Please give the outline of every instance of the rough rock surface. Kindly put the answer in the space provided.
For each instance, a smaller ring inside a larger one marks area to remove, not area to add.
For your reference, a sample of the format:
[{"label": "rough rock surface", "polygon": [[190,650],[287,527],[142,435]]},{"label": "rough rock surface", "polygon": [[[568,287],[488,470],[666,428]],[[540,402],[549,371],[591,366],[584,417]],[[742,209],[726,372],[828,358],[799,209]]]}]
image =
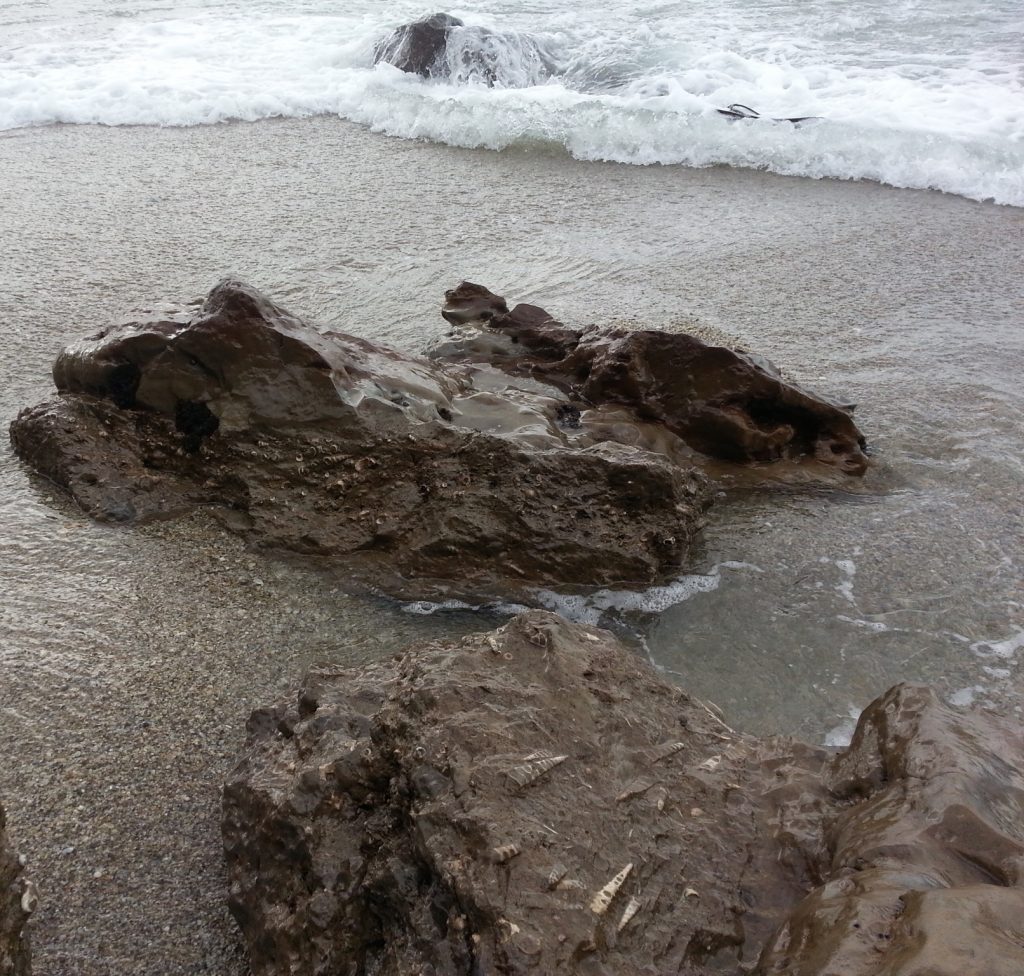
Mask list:
[{"label": "rough rock surface", "polygon": [[826,775],[836,813],[825,819],[824,834],[828,853],[821,870],[823,881],[794,911],[766,949],[759,973],[807,976],[1013,976],[1024,973],[1024,737],[1019,724],[983,712],[964,713],[943,704],[929,688],[899,685],[871,704],[862,714],[851,746],[831,763]]},{"label": "rough rock surface", "polygon": [[510,372],[542,378],[589,405],[618,404],[634,409],[642,419],[658,422],[701,453],[731,461],[763,463],[810,456],[854,476],[866,472],[865,439],[852,420],[852,407],[840,405],[784,381],[776,368],[764,358],[706,343],[687,334],[597,327],[580,330],[567,328],[537,306],[519,304],[509,311],[505,299],[476,284],[465,282],[447,293],[442,315],[454,325],[478,324],[485,332],[441,347],[435,355],[453,361],[487,361]]},{"label": "rough rock surface", "polygon": [[1020,734],[987,719],[943,707],[927,689],[899,686],[866,710],[851,747],[836,758],[788,740],[759,741],[732,732],[711,710],[661,679],[606,632],[533,611],[488,634],[415,648],[392,662],[354,670],[314,670],[294,696],[251,715],[246,756],[225,787],[223,831],[231,885],[229,903],[248,946],[255,975],[569,973],[593,974],[740,973],[834,976],[1020,973],[1024,929],[1018,873],[1021,832]]},{"label": "rough rock surface", "polygon": [[645,443],[637,425],[582,431],[566,420],[564,396],[554,387],[510,378],[489,368],[439,364],[341,333],[319,332],[239,282],[217,285],[200,309],[168,311],[106,330],[63,351],[53,367],[58,398],[22,412],[11,425],[12,442],[23,459],[65,489],[94,518],[119,522],[172,517],[200,505],[214,505],[232,528],[267,546],[336,558],[390,575],[375,581],[400,590],[403,577],[417,580],[410,592],[427,595],[425,580],[457,581],[465,592],[512,592],[529,585],[650,582],[677,568],[702,520],[709,493],[705,476]]},{"label": "rough rock surface", "polygon": [[10,846],[6,835],[5,812],[0,805],[0,976],[28,976],[30,969],[30,952],[28,938],[24,928],[34,904],[35,895],[30,883],[24,879],[20,859]]},{"label": "rough rock surface", "polygon": [[452,28],[464,26],[460,19],[445,13],[436,13],[422,20],[401,26],[376,46],[374,53],[374,63],[385,62],[407,72],[429,77],[445,74],[443,60],[448,37]]}]

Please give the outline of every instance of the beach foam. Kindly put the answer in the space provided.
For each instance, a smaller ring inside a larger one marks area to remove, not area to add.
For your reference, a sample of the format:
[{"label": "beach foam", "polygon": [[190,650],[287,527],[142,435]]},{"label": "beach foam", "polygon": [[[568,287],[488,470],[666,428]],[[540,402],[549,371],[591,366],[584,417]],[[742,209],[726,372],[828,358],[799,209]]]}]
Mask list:
[{"label": "beach foam", "polygon": [[[226,0],[184,20],[97,16],[73,30],[18,29],[0,51],[0,129],[55,123],[188,126],[228,121],[335,114],[393,136],[498,150],[516,146],[555,147],[583,160],[701,167],[721,164],[814,178],[869,179],[901,187],[929,188],[1024,207],[1024,94],[1012,54],[994,43],[984,56],[967,45],[957,58],[944,53],[950,43],[932,38],[934,49],[914,46],[913,21],[893,38],[875,17],[835,25],[787,23],[787,33],[774,34],[750,11],[734,12],[728,31],[712,20],[652,20],[620,12],[595,15],[579,0],[556,17],[544,18],[544,31],[503,27],[514,15],[463,14],[468,25],[452,33],[448,81],[427,81],[373,61],[373,44],[396,24],[369,7],[341,15],[314,14],[296,0],[276,0],[240,14]],[[749,103],[767,116],[823,116],[823,121],[797,126],[767,121],[729,122],[715,111],[731,102]],[[965,25],[947,25],[951,44]]]}]

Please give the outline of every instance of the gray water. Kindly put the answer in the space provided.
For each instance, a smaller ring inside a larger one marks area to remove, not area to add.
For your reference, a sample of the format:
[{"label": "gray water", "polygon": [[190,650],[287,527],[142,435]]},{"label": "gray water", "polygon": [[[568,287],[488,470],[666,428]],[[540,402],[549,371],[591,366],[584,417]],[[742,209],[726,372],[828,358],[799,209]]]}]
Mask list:
[{"label": "gray water", "polygon": [[[628,609],[618,623],[642,637],[654,662],[689,689],[720,704],[734,727],[840,741],[847,716],[897,680],[932,680],[947,694],[1015,708],[1022,631],[1024,323],[1024,212],[935,193],[773,176],[750,171],[581,163],[553,150],[485,152],[388,139],[342,120],[324,118],[172,129],[65,126],[19,130],[0,135],[2,416],[48,396],[51,359],[63,344],[141,305],[200,296],[223,274],[239,275],[298,314],[415,351],[441,336],[440,296],[461,277],[482,282],[513,300],[539,303],[570,323],[625,319],[657,327],[714,329],[771,358],[802,384],[854,401],[877,464],[850,492],[734,487],[721,499],[684,575],[706,578],[689,599],[654,613]],[[247,710],[272,698],[314,660],[359,663],[411,642],[493,624],[495,618],[468,613],[417,615],[385,600],[346,594],[343,581],[249,552],[202,521],[135,530],[94,525],[23,468],[6,447],[0,457],[0,668],[0,788],[18,840],[48,887],[37,925],[43,972],[235,972],[216,851],[217,786],[237,751]]]}]

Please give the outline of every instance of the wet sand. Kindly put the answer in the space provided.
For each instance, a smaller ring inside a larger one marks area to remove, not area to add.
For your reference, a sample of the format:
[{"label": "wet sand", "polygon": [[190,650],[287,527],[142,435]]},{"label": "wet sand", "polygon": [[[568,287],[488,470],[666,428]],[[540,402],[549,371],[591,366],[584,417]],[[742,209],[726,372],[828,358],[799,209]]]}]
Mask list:
[{"label": "wet sand", "polygon": [[[4,418],[48,395],[51,360],[61,345],[131,309],[200,295],[225,274],[242,276],[300,315],[417,350],[444,332],[437,310],[443,290],[464,276],[577,323],[613,318],[719,330],[778,361],[796,381],[860,402],[858,420],[875,445],[877,468],[854,495],[734,492],[718,509],[688,572],[704,574],[725,561],[717,586],[654,617],[632,615],[654,658],[691,690],[724,705],[732,723],[754,731],[787,729],[818,740],[896,679],[923,677],[1011,708],[1019,685],[1014,656],[998,656],[1023,628],[1020,555],[1024,548],[1022,396],[1024,213],[930,193],[739,172],[585,164],[552,154],[471,152],[387,139],[338,120],[320,119],[176,130],[56,127],[0,135],[0,226],[7,254],[0,271]],[[37,972],[52,974],[244,973],[222,900],[217,790],[242,738],[245,716],[318,660],[362,661],[392,652],[411,640],[491,625],[472,613],[414,616],[385,601],[345,593],[338,581],[246,551],[201,520],[128,531],[92,525],[23,469],[5,446],[0,462],[0,622],[0,795],[42,897],[33,928]]]}]

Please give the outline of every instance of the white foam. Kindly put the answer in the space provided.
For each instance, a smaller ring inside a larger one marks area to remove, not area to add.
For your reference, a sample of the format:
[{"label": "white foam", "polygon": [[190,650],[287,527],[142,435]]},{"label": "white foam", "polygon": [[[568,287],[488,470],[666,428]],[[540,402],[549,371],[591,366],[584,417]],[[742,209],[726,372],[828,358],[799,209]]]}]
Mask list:
[{"label": "white foam", "polygon": [[[889,49],[889,34],[854,31],[848,24],[804,24],[805,37],[767,32],[754,7],[727,32],[713,19],[651,22],[610,9],[595,12],[578,3],[551,20],[547,33],[501,28],[500,22],[472,23],[458,34],[449,53],[456,83],[427,82],[386,65],[372,66],[372,45],[394,25],[368,3],[341,14],[314,13],[296,0],[277,0],[239,14],[221,2],[186,19],[142,20],[99,16],[73,31],[38,29],[0,47],[0,129],[55,123],[188,125],[334,113],[395,136],[500,150],[515,145],[559,146],[580,159],[701,167],[723,164],[815,178],[869,179],[904,187],[933,188],[1024,207],[1024,99],[1012,50],[978,44],[955,58],[939,40],[929,49],[910,26],[898,37],[906,51]],[[726,122],[714,109],[734,101],[752,104],[767,116],[821,115],[826,121],[801,127],[767,122]]]},{"label": "white foam", "polygon": [[848,716],[833,728],[828,731],[824,739],[824,746],[832,748],[844,748],[850,745],[860,714],[859,710],[851,704],[848,709]]},{"label": "white foam", "polygon": [[983,695],[986,689],[981,685],[975,685],[960,689],[949,696],[948,699],[949,703],[958,707],[967,707],[972,705],[979,695]]},{"label": "white foam", "polygon": [[995,657],[1003,659],[1009,659],[1014,657],[1018,651],[1024,648],[1024,629],[1002,640],[994,641],[978,641],[971,644],[969,648],[981,657]]},{"label": "white foam", "polygon": [[602,589],[584,596],[560,594],[549,590],[536,590],[532,596],[543,606],[575,622],[597,625],[608,612],[655,614],[686,601],[700,594],[712,592],[721,585],[722,570],[764,572],[761,568],[749,563],[729,561],[717,564],[706,574],[685,575],[668,584],[637,591],[627,590]]}]

